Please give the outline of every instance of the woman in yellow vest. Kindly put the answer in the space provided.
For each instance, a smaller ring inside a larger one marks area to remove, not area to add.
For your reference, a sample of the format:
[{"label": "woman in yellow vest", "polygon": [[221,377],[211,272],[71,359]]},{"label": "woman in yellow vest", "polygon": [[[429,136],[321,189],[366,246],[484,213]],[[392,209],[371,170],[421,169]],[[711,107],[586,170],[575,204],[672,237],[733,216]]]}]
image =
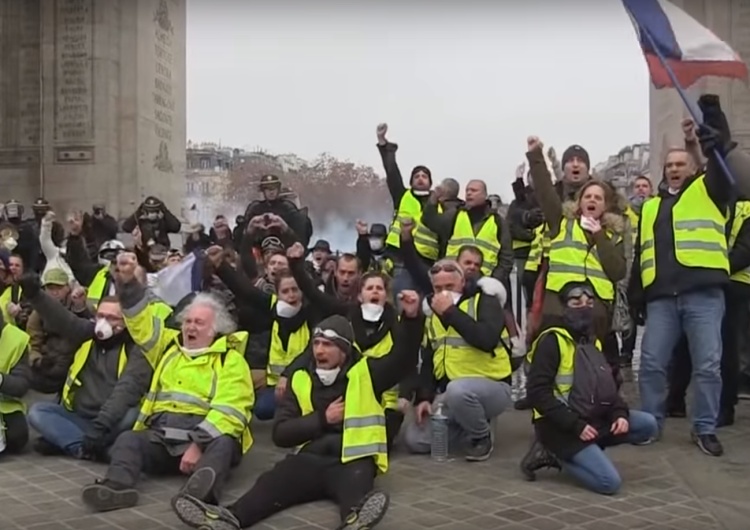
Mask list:
[{"label": "woman in yellow vest", "polygon": [[[394,339],[393,335],[398,319],[395,307],[389,302],[389,286],[388,279],[384,274],[377,272],[367,273],[362,277],[358,304],[348,304],[339,302],[332,296],[315,289],[312,279],[306,275],[302,261],[294,258],[289,263],[300,287],[320,316],[325,317],[337,314],[348,318],[353,327],[356,346],[365,357],[379,358],[391,354],[394,350]],[[399,388],[394,388],[383,394],[383,404],[385,410],[389,449],[398,433],[404,418],[403,410],[409,395],[408,389],[400,393]],[[293,371],[309,364],[313,352],[309,349],[289,366],[283,376],[288,377]],[[416,365],[403,378],[412,380],[417,376]]]},{"label": "woman in yellow vest", "polygon": [[29,436],[29,432],[26,419],[26,407],[22,400],[30,387],[31,372],[28,357],[29,336],[17,327],[6,322],[0,317],[0,455],[20,452],[26,446]]},{"label": "woman in yellow vest", "polygon": [[560,320],[565,309],[557,295],[568,282],[587,282],[592,285],[596,297],[594,313],[596,336],[603,341],[611,334],[612,312],[616,296],[616,284],[626,276],[627,268],[622,237],[631,237],[624,233],[624,200],[606,183],[590,180],[580,187],[575,201],[562,201],[552,182],[552,178],[544,158],[542,143],[535,137],[529,137],[527,157],[536,195],[547,222],[550,247],[542,313],[543,321],[541,329]]},{"label": "woman in yellow vest", "polygon": [[211,505],[187,495],[178,496],[172,505],[179,518],[191,528],[217,528],[232,530],[251,527],[282,510],[301,504],[321,500],[331,500],[338,505],[341,518],[340,530],[357,530],[373,528],[382,518],[388,506],[388,495],[373,491],[375,477],[389,469],[384,412],[380,403],[381,395],[399,381],[404,371],[415,364],[422,336],[423,320],[419,315],[419,297],[414,291],[404,291],[400,297],[403,314],[397,328],[396,352],[379,358],[360,357],[354,345],[354,332],[345,317],[335,315],[323,320],[313,332],[313,357],[308,365],[294,372],[276,415],[272,436],[277,446],[296,450],[260,476],[252,487],[229,508]]},{"label": "woman in yellow vest", "polygon": [[310,304],[306,303],[295,279],[289,271],[280,271],[275,274],[274,280],[276,293],[271,295],[259,289],[226,262],[223,257],[223,248],[213,247],[207,250],[207,256],[214,266],[217,275],[238,300],[245,303],[257,312],[260,316],[268,321],[270,332],[266,373],[266,385],[257,387],[254,411],[255,416],[261,420],[269,420],[273,418],[276,404],[283,394],[287,381],[281,376],[291,362],[303,353],[309,342],[311,325],[318,319]]},{"label": "woman in yellow vest", "polygon": [[560,467],[587,489],[605,495],[615,494],[621,486],[621,477],[602,449],[606,447],[623,443],[639,444],[647,442],[658,433],[656,419],[650,414],[630,409],[618,393],[618,385],[593,331],[593,321],[595,294],[588,282],[573,282],[565,285],[557,295],[564,308],[561,325],[545,329],[531,347],[527,358],[530,364],[526,386],[528,399],[532,408],[536,440],[522,462],[521,469],[528,480],[535,480],[535,472],[545,467]]}]

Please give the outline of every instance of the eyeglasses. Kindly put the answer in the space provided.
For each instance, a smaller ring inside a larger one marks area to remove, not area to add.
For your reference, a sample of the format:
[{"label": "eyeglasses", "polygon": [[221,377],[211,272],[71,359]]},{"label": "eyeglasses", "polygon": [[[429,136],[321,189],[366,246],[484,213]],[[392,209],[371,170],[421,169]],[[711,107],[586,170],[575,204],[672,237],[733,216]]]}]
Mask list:
[{"label": "eyeglasses", "polygon": [[332,329],[315,328],[313,335],[314,338],[318,338],[321,337],[330,340],[339,340],[344,342],[351,347],[351,343],[352,344],[350,340],[340,335]]},{"label": "eyeglasses", "polygon": [[445,262],[441,263],[439,262],[432,266],[430,270],[430,274],[433,275],[441,272],[458,273],[463,276],[463,271],[460,266],[456,263],[452,262]]}]

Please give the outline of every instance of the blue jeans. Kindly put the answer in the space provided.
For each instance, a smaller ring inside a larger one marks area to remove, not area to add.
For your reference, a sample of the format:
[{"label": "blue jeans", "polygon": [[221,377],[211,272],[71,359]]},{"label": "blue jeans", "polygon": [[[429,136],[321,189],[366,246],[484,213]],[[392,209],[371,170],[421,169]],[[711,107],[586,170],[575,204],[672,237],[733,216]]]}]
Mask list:
[{"label": "blue jeans", "polygon": [[256,390],[255,397],[255,401],[253,410],[255,417],[259,420],[270,420],[274,418],[276,401],[275,394],[275,386],[269,386]]},{"label": "blue jeans", "polygon": [[683,333],[687,336],[692,364],[692,381],[694,385],[694,403],[691,409],[693,431],[700,435],[714,433],[719,409],[722,383],[720,372],[722,349],[722,322],[725,311],[724,291],[718,287],[683,294],[676,297],[658,299],[648,303],[646,310],[646,325],[641,347],[639,387],[643,410],[655,415],[661,429],[665,419],[666,407],[668,367],[675,347]]},{"label": "blue jeans", "polygon": [[[622,484],[622,480],[617,470],[599,445],[591,444],[574,455],[570,460],[561,462],[562,469],[589,490],[599,494],[612,495],[618,492]],[[653,415],[632,409],[629,415],[629,432],[624,435],[607,437],[601,442],[605,447],[626,443],[640,443],[648,441],[658,434],[658,424]]]},{"label": "blue jeans", "polygon": [[[79,457],[84,436],[86,431],[91,426],[92,421],[81,417],[73,412],[67,410],[63,405],[50,402],[39,402],[32,405],[28,414],[28,422],[41,436],[45,440],[63,451],[70,456]],[[138,416],[138,407],[130,408],[112,432],[113,440],[117,434],[132,428]]]}]

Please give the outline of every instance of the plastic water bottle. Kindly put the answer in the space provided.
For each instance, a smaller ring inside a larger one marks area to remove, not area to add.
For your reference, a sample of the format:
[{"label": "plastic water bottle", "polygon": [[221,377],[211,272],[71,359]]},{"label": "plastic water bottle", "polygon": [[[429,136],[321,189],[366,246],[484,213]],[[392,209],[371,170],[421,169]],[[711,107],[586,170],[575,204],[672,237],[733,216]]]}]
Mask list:
[{"label": "plastic water bottle", "polygon": [[436,409],[431,416],[431,458],[436,461],[443,462],[448,459],[449,451],[448,445],[449,433],[449,422],[448,417],[444,414],[442,403],[438,402]]},{"label": "plastic water bottle", "polygon": [[0,453],[4,452],[6,448],[6,436],[5,429],[6,431],[6,426],[3,420],[2,415],[0,415]]}]

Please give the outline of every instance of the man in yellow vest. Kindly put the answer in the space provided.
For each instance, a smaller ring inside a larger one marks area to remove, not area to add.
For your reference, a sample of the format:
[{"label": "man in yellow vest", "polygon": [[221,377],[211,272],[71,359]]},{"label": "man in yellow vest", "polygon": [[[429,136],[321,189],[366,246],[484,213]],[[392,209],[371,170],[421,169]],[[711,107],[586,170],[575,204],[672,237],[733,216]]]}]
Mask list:
[{"label": "man in yellow vest", "polygon": [[425,225],[447,242],[445,253],[446,258],[456,259],[460,248],[465,245],[477,246],[483,253],[482,273],[486,276],[492,276],[508,287],[509,276],[513,268],[513,252],[509,228],[503,218],[491,208],[488,198],[486,183],[480,180],[472,180],[467,183],[465,190],[465,205],[453,211],[440,212],[436,204],[431,201],[425,206],[422,219]]},{"label": "man in yellow vest", "polygon": [[723,455],[723,448],[715,432],[719,411],[721,388],[720,365],[722,351],[721,328],[725,307],[724,288],[730,279],[726,227],[733,184],[718,165],[713,153],[718,149],[738,179],[748,178],[748,168],[734,164],[735,143],[731,139],[729,127],[716,96],[704,95],[698,100],[706,123],[699,131],[701,146],[709,161],[705,173],[698,175],[692,157],[684,149],[674,149],[667,153],[664,170],[668,187],[643,205],[636,244],[631,286],[632,299],[645,301],[646,327],[642,342],[639,387],[644,411],[652,413],[663,428],[667,380],[667,370],[674,348],[683,332],[687,335],[693,368],[694,403],[692,409],[692,438],[701,451],[711,456]]},{"label": "man in yellow vest", "polygon": [[392,289],[396,295],[403,290],[412,289],[416,287],[408,271],[404,268],[400,253],[400,245],[401,223],[407,219],[413,219],[415,246],[420,257],[429,262],[434,262],[439,256],[441,245],[436,235],[421,224],[422,211],[429,197],[432,184],[432,173],[426,166],[419,165],[414,167],[410,175],[409,188],[405,186],[396,158],[397,144],[389,142],[386,138],[388,130],[387,124],[380,124],[377,128],[378,147],[386,175],[386,181],[393,204],[394,216],[386,239],[387,253],[394,261]]},{"label": "man in yellow vest", "polygon": [[504,297],[477,290],[467,291],[463,271],[455,261],[445,259],[436,263],[431,272],[434,295],[425,299],[423,310],[428,319],[425,326],[427,345],[423,348],[420,383],[416,398],[415,422],[405,425],[404,441],[409,450],[415,453],[428,453],[431,449],[431,435],[430,422],[426,421],[433,405],[440,405],[449,419],[449,447],[451,451],[464,452],[468,461],[484,461],[492,454],[493,442],[490,421],[512,405],[511,384],[510,335],[504,321],[504,311],[501,302]]},{"label": "man in yellow vest", "polygon": [[104,478],[82,489],[82,501],[93,510],[101,512],[131,507],[138,503],[136,486],[141,473],[181,473],[190,477],[183,488],[202,500],[215,499],[226,480],[230,470],[252,446],[250,427],[254,395],[250,371],[243,355],[247,341],[247,332],[235,333],[236,326],[225,305],[211,294],[199,293],[184,310],[181,330],[169,329],[156,314],[145,289],[135,278],[137,259],[133,253],[122,253],[117,259],[120,281],[118,291],[126,326],[135,343],[141,346],[147,360],[155,372],[133,429],[120,434],[110,451],[111,461]]},{"label": "man in yellow vest", "polygon": [[293,371],[275,417],[272,436],[277,447],[298,449],[258,478],[254,485],[229,508],[209,505],[188,495],[176,498],[172,505],[181,521],[194,528],[233,530],[250,527],[283,510],[300,504],[327,499],[338,505],[342,521],[339,530],[356,530],[373,528],[383,517],[388,505],[386,493],[373,491],[375,476],[388,470],[388,457],[385,415],[380,396],[399,382],[403,374],[416,364],[424,322],[419,313],[419,295],[412,290],[400,293],[402,316],[395,330],[395,349],[391,354],[378,358],[363,358],[355,346],[352,325],[341,315],[325,318],[313,332],[311,364]]},{"label": "man in yellow vest", "polygon": [[4,321],[0,314],[0,455],[20,452],[27,444],[29,435],[25,412],[26,408],[22,400],[30,387],[31,373],[28,359],[29,341],[29,336],[17,327]]},{"label": "man in yellow vest", "polygon": [[70,343],[79,345],[72,358],[58,403],[43,401],[32,404],[29,413],[29,423],[40,435],[34,445],[34,450],[43,455],[65,455],[83,459],[106,460],[106,451],[120,433],[131,428],[137,417],[139,403],[147,390],[152,373],[140,347],[135,344],[126,330],[119,301],[112,297],[102,299],[97,309],[95,321],[78,316],[43,290],[38,275],[26,274],[21,282],[31,305],[45,322],[49,331],[67,339]]}]

